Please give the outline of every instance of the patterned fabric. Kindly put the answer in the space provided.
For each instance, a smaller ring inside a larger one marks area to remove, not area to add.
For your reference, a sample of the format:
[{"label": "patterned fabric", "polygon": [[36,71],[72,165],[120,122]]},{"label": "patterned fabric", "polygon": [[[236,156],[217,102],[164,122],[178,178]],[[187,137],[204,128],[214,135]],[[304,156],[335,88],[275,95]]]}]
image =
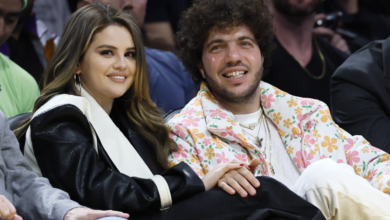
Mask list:
[{"label": "patterned fabric", "polygon": [[[324,158],[330,158],[339,163],[345,163],[353,167],[356,173],[369,181],[372,186],[390,195],[390,158],[389,154],[373,146],[361,136],[353,136],[346,132],[334,123],[327,105],[317,100],[292,96],[265,82],[261,82],[259,88],[261,92],[261,105],[265,114],[276,126],[280,136],[271,138],[281,138],[288,153],[301,173],[311,164]],[[252,158],[258,157],[262,161],[256,171],[256,176],[269,176],[267,164],[262,152],[254,143],[254,138],[246,134],[236,120],[232,112],[226,109],[218,102],[204,83],[196,97],[187,104],[180,113],[170,120],[167,124],[171,132],[171,138],[177,143],[180,150],[173,152],[169,157],[169,165],[173,166],[182,161],[188,163],[201,178],[219,164],[235,159],[240,160],[245,163],[249,163]],[[228,144],[239,143],[239,148],[234,148]]]}]

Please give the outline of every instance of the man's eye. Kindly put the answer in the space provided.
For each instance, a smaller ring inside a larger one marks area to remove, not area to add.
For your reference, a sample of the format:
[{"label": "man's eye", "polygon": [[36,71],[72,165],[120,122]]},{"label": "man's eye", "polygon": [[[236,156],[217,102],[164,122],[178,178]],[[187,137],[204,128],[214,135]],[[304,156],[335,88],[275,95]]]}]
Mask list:
[{"label": "man's eye", "polygon": [[211,49],[211,51],[218,50],[222,48],[220,45],[215,45],[217,46],[213,46]]},{"label": "man's eye", "polygon": [[252,45],[248,42],[242,42],[242,45],[245,46],[249,46]]},{"label": "man's eye", "polygon": [[8,24],[12,24],[16,22],[17,20],[18,19],[5,18],[5,22]]},{"label": "man's eye", "polygon": [[113,55],[112,51],[108,50],[104,50],[106,51],[102,51],[101,54],[102,55]]}]

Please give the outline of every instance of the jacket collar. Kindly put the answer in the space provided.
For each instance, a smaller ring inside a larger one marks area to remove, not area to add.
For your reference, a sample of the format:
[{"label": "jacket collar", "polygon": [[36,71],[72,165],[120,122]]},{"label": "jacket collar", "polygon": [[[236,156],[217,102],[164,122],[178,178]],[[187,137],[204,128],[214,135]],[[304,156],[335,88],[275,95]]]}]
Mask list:
[{"label": "jacket collar", "polygon": [[[239,143],[246,148],[253,151],[259,150],[257,146],[254,143],[255,140],[244,132],[243,128],[240,126],[233,113],[225,108],[223,105],[218,102],[209,89],[206,83],[202,83],[201,88],[198,94],[202,106],[207,128],[210,132],[222,138]],[[261,81],[259,87],[261,94],[260,102],[263,113],[267,117],[273,122],[279,118],[281,109],[289,109],[288,103],[287,101],[294,97],[265,82]],[[297,135],[301,134],[301,127],[299,122],[296,127],[288,129],[279,124],[274,123],[280,134],[290,134]],[[309,114],[298,114],[296,119],[300,122],[307,118]],[[314,102],[310,99],[306,99],[309,101]],[[293,114],[293,112],[289,112],[289,114]],[[286,119],[286,116],[282,117]]]},{"label": "jacket collar", "polygon": [[[104,110],[97,102],[85,89],[81,87],[81,94],[89,104],[78,107],[81,109],[87,109],[82,112],[89,112],[86,116],[90,122],[93,128],[92,131],[99,139],[104,149],[112,161],[120,172],[129,176],[134,176],[142,178],[150,178],[154,176],[143,160],[129,141],[115,124]],[[94,138],[94,143],[97,144],[96,137]],[[94,149],[97,149],[96,145]]]},{"label": "jacket collar", "polygon": [[384,77],[388,79],[390,79],[390,61],[389,63],[390,57],[390,37],[383,41],[382,47],[382,51],[383,57],[382,55],[383,61],[382,59],[383,65]]},{"label": "jacket collar", "polygon": [[239,125],[233,113],[225,108],[225,107],[218,102],[209,89],[206,83],[202,83],[201,88],[198,94],[200,98],[203,111],[206,122],[207,129],[212,133],[222,138],[226,139],[230,141],[237,142],[249,150],[259,150],[250,137],[244,131]]}]

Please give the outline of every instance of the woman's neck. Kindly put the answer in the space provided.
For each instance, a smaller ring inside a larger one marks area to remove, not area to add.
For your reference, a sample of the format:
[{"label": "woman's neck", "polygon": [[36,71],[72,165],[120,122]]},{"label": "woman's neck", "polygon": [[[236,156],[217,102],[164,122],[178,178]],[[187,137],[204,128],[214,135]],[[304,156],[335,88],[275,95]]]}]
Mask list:
[{"label": "woman's neck", "polygon": [[102,97],[96,94],[92,91],[87,88],[88,87],[83,87],[96,101],[103,109],[109,116],[111,112],[114,100],[114,98]]}]

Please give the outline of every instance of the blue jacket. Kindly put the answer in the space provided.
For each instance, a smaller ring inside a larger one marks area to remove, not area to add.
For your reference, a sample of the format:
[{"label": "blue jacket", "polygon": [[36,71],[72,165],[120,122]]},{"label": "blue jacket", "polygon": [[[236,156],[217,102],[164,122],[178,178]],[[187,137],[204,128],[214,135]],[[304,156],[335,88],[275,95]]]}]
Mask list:
[{"label": "blue jacket", "polygon": [[178,108],[184,107],[195,95],[198,90],[198,87],[191,78],[188,72],[186,72],[183,65],[173,53],[169,52],[145,47],[146,57],[148,67],[149,77],[150,94],[151,98],[157,105],[165,113]]}]

